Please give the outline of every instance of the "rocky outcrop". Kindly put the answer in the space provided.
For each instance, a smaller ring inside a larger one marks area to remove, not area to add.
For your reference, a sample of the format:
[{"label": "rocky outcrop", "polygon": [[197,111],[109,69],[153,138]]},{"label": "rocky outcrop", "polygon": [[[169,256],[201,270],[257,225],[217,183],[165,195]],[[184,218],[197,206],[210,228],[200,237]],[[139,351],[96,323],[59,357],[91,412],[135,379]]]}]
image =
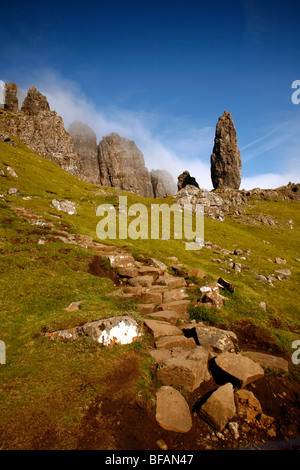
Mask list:
[{"label": "rocky outcrop", "polygon": [[21,110],[23,113],[32,116],[37,116],[40,112],[45,111],[50,111],[50,107],[46,97],[43,95],[33,86],[28,91],[28,93],[22,105]]},{"label": "rocky outcrop", "polygon": [[164,197],[169,194],[172,195],[176,193],[176,184],[172,176],[168,171],[164,170],[152,170],[150,174],[151,176],[151,180],[153,188],[154,198],[160,198]]},{"label": "rocky outcrop", "polygon": [[83,179],[94,184],[100,184],[100,175],[98,159],[98,152],[97,139],[96,135],[93,130],[83,123],[79,121],[74,121],[69,127],[68,131],[71,137],[74,144],[75,149],[77,153],[80,158],[82,167]]},{"label": "rocky outcrop", "polygon": [[63,120],[55,111],[51,111],[46,98],[34,87],[30,88],[20,111],[17,108],[16,100],[17,86],[14,84],[7,84],[6,89],[6,98],[7,110],[14,111],[15,115],[13,116],[9,113],[2,113],[0,117],[0,123],[3,131],[16,136],[30,148],[42,156],[56,163],[63,169],[80,178],[83,176],[81,161],[76,152],[70,136],[65,130]]},{"label": "rocky outcrop", "polygon": [[143,155],[134,142],[122,137],[115,133],[104,136],[99,145],[100,182],[102,186],[114,187],[122,190],[134,192],[145,197],[153,197],[153,191],[150,174],[145,165],[144,159]]},{"label": "rocky outcrop", "polygon": [[231,114],[226,110],[223,115],[219,119],[216,128],[213,152],[211,156],[211,177],[214,189],[222,189],[227,188],[238,189],[241,182],[241,157],[237,142],[236,131]]},{"label": "rocky outcrop", "polygon": [[178,177],[177,187],[178,191],[179,191],[184,188],[188,185],[194,186],[197,188],[199,188],[199,186],[195,178],[193,177],[191,177],[190,173],[187,171],[185,171],[180,175]]},{"label": "rocky outcrop", "polygon": [[6,83],[5,86],[5,108],[7,111],[14,112],[14,113],[19,111],[19,108],[17,94],[17,88],[18,88],[16,84],[11,82],[12,83]]}]

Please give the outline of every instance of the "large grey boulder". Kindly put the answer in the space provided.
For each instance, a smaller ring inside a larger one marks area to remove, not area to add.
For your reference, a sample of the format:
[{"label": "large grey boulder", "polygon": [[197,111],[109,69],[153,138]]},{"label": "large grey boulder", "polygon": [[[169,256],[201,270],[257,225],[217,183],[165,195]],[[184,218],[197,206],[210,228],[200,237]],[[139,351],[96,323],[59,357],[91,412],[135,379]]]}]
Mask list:
[{"label": "large grey boulder", "polygon": [[140,326],[137,323],[131,316],[125,315],[96,321],[87,323],[83,326],[83,332],[99,344],[105,346],[111,346],[115,344],[125,345],[137,341],[141,337],[142,333]]}]

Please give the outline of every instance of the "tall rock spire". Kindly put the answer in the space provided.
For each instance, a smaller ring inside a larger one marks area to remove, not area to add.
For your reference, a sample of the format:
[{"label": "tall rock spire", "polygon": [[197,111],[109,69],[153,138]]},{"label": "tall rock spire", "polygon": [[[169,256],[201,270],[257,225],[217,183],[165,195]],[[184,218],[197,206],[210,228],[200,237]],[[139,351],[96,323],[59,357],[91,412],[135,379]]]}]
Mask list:
[{"label": "tall rock spire", "polygon": [[213,152],[211,156],[211,177],[214,189],[222,189],[229,188],[238,190],[241,182],[241,157],[237,142],[236,131],[231,114],[226,110],[223,115],[219,118],[216,129]]}]

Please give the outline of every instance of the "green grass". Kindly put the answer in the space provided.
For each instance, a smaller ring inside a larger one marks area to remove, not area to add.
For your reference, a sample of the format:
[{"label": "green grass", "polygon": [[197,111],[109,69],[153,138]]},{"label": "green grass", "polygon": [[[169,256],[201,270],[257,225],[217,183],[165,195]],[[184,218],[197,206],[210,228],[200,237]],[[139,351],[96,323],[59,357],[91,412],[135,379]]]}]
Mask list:
[{"label": "green grass", "polygon": [[[87,338],[74,342],[49,341],[40,332],[67,328],[100,318],[129,313],[142,322],[134,302],[105,295],[115,288],[111,280],[94,276],[89,271],[88,266],[95,253],[73,245],[65,244],[59,241],[38,245],[37,241],[42,236],[49,239],[51,230],[29,224],[16,215],[12,207],[25,207],[54,224],[56,228],[91,236],[97,241],[96,228],[99,218],[95,215],[98,204],[108,203],[117,206],[119,194],[128,196],[128,205],[137,202],[145,204],[149,209],[153,199],[142,198],[110,188],[102,188],[80,181],[18,142],[17,148],[0,143],[0,170],[9,165],[15,169],[20,178],[0,177],[0,193],[4,195],[0,200],[0,258],[1,280],[0,339],[5,342],[7,350],[7,364],[0,367],[0,443],[5,448],[27,448],[39,446],[39,435],[45,443],[45,429],[56,436],[57,448],[73,448],[76,443],[76,433],[85,409],[93,398],[104,393],[105,375],[118,366],[119,361],[129,353],[139,358],[140,376],[134,385],[134,391],[147,399],[151,398],[155,381],[151,360],[147,354],[148,338],[137,344],[109,349],[99,348]],[[248,225],[227,217],[224,223],[205,218],[205,239],[229,250],[239,249],[252,251],[243,261],[239,256],[223,256],[206,248],[196,252],[186,250],[182,240],[105,240],[108,244],[128,246],[135,258],[152,256],[163,261],[169,266],[173,263],[168,257],[176,257],[188,268],[201,268],[208,274],[208,278],[200,281],[191,290],[191,298],[199,297],[199,286],[221,276],[235,284],[236,292],[223,294],[228,298],[222,311],[191,308],[191,316],[211,324],[222,323],[230,326],[244,318],[267,330],[279,347],[292,355],[291,343],[300,336],[299,309],[299,244],[300,226],[299,203],[294,201],[253,201],[248,212],[254,214],[269,214],[279,222],[276,226]],[[274,282],[274,287],[258,282],[254,273],[267,275],[285,267],[292,271],[292,278]],[[77,216],[68,215],[50,207],[53,198],[73,200],[77,206]],[[219,268],[229,269],[224,261],[229,258],[244,264],[250,270],[226,273]],[[72,301],[85,300],[78,311],[69,313],[64,310]],[[5,195],[10,186],[20,189],[20,197]],[[287,259],[287,265],[274,264],[275,255]],[[267,313],[258,304],[262,301],[266,302]],[[222,257],[222,264],[213,263],[212,259]],[[293,231],[288,224],[289,219],[293,220]],[[172,202],[171,198],[154,202]],[[26,195],[32,199],[23,200]]]}]

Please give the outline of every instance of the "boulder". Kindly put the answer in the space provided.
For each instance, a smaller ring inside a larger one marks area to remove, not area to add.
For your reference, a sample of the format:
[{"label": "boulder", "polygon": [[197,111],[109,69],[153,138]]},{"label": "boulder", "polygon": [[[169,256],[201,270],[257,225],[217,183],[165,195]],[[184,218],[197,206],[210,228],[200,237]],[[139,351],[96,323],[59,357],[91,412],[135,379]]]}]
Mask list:
[{"label": "boulder", "polygon": [[113,268],[123,268],[134,267],[135,263],[134,259],[131,255],[127,254],[116,254],[112,255],[109,255],[108,258],[110,262],[110,266]]},{"label": "boulder", "polygon": [[199,346],[189,350],[181,348],[166,350],[159,349],[158,351],[164,351],[165,358],[158,363],[157,370],[157,379],[165,385],[169,385],[177,387],[185,387],[187,391],[192,392],[200,386],[202,382],[210,379],[210,374],[208,368],[208,352]]},{"label": "boulder", "polygon": [[76,209],[76,205],[74,202],[67,200],[61,200],[53,199],[51,203],[52,207],[53,207],[59,211],[65,212],[66,213],[70,215],[77,215]]},{"label": "boulder", "polygon": [[[235,351],[238,346],[238,338],[234,332],[221,329],[212,326],[200,325],[202,326],[189,327],[188,332],[189,336],[196,338],[197,343],[208,351],[209,351],[210,358],[214,357],[218,354],[228,351]],[[184,328],[183,332],[187,331]]]},{"label": "boulder", "polygon": [[228,422],[235,416],[236,412],[236,408],[234,398],[234,392],[233,387],[231,383],[226,383],[225,385],[221,386],[215,391],[213,392],[207,400],[202,406],[199,411],[199,416],[203,419],[208,422],[219,431],[223,430]]},{"label": "boulder", "polygon": [[196,268],[194,269],[192,269],[188,271],[188,276],[190,277],[194,276],[193,277],[201,278],[201,279],[205,277],[205,275],[206,275],[202,269]]},{"label": "boulder", "polygon": [[20,195],[19,189],[17,188],[10,188],[7,190],[7,194],[9,195],[13,195],[18,196]]},{"label": "boulder", "polygon": [[85,334],[92,337],[92,339],[102,346],[111,346],[115,344],[125,345],[139,340],[142,334],[140,326],[137,323],[131,316],[125,315],[96,321],[87,323],[83,325],[82,329]]},{"label": "boulder", "polygon": [[216,366],[233,382],[241,388],[243,388],[247,385],[263,377],[264,376],[264,372],[261,366],[247,357],[241,354],[228,352],[226,351],[216,356],[215,361]]},{"label": "boulder", "polygon": [[218,280],[218,284],[220,284],[224,289],[228,290],[228,291],[233,293],[235,290],[235,285],[226,280],[220,277]]},{"label": "boulder", "polygon": [[211,157],[211,177],[214,189],[222,189],[226,188],[239,189],[241,181],[241,157],[237,142],[236,131],[231,114],[226,110],[223,115],[219,119],[216,128],[213,151]]},{"label": "boulder", "polygon": [[188,432],[192,426],[192,419],[188,404],[179,391],[169,386],[163,386],[156,392],[156,419],[158,423],[163,429],[180,433]]}]

